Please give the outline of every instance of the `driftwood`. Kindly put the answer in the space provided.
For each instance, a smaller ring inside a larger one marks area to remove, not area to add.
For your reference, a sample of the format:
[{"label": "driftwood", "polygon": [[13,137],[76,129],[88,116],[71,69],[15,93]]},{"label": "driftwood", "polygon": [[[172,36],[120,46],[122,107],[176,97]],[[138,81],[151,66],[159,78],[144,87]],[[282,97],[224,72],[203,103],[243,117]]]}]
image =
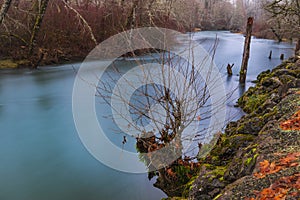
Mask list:
[{"label": "driftwood", "polygon": [[232,69],[234,65],[235,64],[230,65],[229,63],[227,66],[227,72],[229,76],[232,76],[233,74]]}]

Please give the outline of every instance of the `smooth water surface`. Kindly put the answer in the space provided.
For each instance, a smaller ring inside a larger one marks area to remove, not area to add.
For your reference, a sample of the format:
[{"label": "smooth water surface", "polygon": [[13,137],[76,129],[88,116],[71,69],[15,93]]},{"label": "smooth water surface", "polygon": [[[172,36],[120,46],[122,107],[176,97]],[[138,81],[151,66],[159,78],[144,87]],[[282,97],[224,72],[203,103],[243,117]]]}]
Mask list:
[{"label": "smooth water surface", "polygon": [[[0,199],[7,200],[117,200],[125,199],[136,200],[153,200],[165,197],[164,193],[152,186],[153,182],[149,182],[146,174],[137,175],[124,173],[113,170],[105,166],[93,158],[83,146],[77,134],[73,120],[72,111],[72,90],[75,73],[71,64],[57,67],[44,67],[34,71],[28,70],[0,70],[0,178]],[[228,103],[229,113],[235,113],[231,118],[238,118],[243,112],[233,107],[237,98],[246,88],[239,88],[237,83],[239,66],[241,61],[244,36],[227,32],[201,32],[193,35],[208,51],[218,35],[219,40],[218,48],[215,56],[216,62],[223,74],[228,91],[238,88]],[[292,55],[293,45],[285,43],[279,44],[271,40],[253,39],[247,87],[251,86],[251,81],[262,71],[272,68],[280,63],[279,56],[283,52],[287,57]],[[226,78],[226,67],[228,63],[235,63],[234,71],[235,75],[230,78]],[[268,60],[269,50],[273,50],[274,59]],[[76,63],[75,68],[81,65]]]}]

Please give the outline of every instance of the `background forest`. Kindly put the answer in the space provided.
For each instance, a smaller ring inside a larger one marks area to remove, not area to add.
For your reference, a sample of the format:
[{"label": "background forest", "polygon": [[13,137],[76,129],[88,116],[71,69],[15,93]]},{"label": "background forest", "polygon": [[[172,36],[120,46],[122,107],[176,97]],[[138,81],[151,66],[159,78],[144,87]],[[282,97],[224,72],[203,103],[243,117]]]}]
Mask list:
[{"label": "background forest", "polygon": [[[0,14],[0,59],[8,59],[19,60],[21,64],[36,66],[40,64],[52,64],[71,60],[72,61],[83,59],[91,49],[104,40],[113,35],[132,28],[151,26],[156,26],[174,29],[182,32],[200,30],[230,30],[234,32],[243,32],[247,17],[254,16],[255,22],[253,31],[255,36],[263,38],[273,38],[281,41],[285,38],[290,39],[297,37],[300,18],[299,13],[299,1],[279,0],[281,1],[257,0],[142,0],[21,0],[0,0],[1,9]],[[279,13],[277,5],[287,5],[296,9],[292,18],[285,13]]]}]

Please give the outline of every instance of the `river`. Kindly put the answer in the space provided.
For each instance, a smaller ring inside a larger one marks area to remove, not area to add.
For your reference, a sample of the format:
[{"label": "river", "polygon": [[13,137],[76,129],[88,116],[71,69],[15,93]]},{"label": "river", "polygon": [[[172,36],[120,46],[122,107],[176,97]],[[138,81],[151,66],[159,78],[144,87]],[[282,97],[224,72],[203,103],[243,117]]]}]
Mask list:
[{"label": "river", "polygon": [[[153,182],[148,181],[147,174],[129,174],[116,171],[105,166],[92,157],[84,147],[79,138],[74,125],[72,113],[72,90],[75,77],[74,67],[77,68],[81,63],[49,67],[42,67],[34,71],[26,69],[20,70],[0,70],[0,157],[1,161],[0,170],[0,199],[7,200],[64,200],[68,199],[77,200],[115,200],[124,199],[137,200],[141,199],[147,200],[161,199],[167,195],[152,186]],[[227,104],[229,119],[238,119],[243,113],[238,109],[233,107],[237,99],[246,89],[238,87],[238,72],[241,61],[244,39],[243,35],[235,34],[228,32],[201,32],[193,34],[193,37],[202,44],[205,49],[209,50],[214,42],[217,35],[219,41],[215,57],[215,61],[224,75],[227,91],[238,88]],[[274,41],[254,38],[252,42],[251,55],[249,66],[248,79],[246,87],[252,86],[252,82],[260,72],[272,68],[280,63],[279,55],[283,52],[287,58],[293,54],[293,45],[288,43],[278,43]],[[230,78],[226,78],[226,67],[228,63],[235,64],[233,69],[234,75]],[[271,49],[273,53],[273,59],[269,61],[268,56]],[[128,65],[129,61],[121,61],[124,65]]]}]

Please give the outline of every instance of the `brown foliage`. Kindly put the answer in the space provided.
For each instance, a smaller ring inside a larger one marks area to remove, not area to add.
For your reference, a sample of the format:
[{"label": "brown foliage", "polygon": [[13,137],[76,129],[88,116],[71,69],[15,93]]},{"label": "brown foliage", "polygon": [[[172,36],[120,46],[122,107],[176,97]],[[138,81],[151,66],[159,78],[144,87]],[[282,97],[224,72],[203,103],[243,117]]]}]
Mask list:
[{"label": "brown foliage", "polygon": [[256,198],[251,198],[248,200],[283,200],[287,198],[288,197],[292,197],[296,198],[300,196],[300,191],[299,193],[300,187],[300,174],[294,174],[293,176],[283,177],[282,177],[276,181],[268,188],[266,188],[261,191],[256,191]]},{"label": "brown foliage", "polygon": [[300,131],[300,110],[294,114],[289,120],[285,121],[280,124],[280,128],[283,130],[290,131]]},{"label": "brown foliage", "polygon": [[291,153],[286,156],[287,157],[282,158],[276,162],[274,162],[270,163],[268,160],[264,160],[264,161],[259,163],[259,172],[254,174],[255,177],[258,178],[263,178],[267,175],[276,173],[282,170],[283,169],[291,167],[295,167],[299,165],[300,152],[295,152],[297,153]]}]

